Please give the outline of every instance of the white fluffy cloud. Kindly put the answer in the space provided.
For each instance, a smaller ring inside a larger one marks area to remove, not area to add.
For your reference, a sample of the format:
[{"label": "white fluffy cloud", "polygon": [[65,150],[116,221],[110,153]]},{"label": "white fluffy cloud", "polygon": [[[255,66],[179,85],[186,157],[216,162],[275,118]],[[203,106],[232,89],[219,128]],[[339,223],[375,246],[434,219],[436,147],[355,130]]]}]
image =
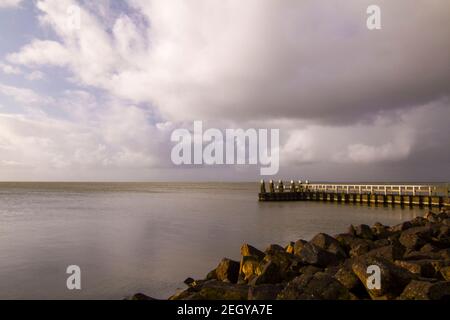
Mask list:
[{"label": "white fluffy cloud", "polygon": [[12,8],[17,7],[24,1],[22,0],[0,0],[0,9],[3,8]]},{"label": "white fluffy cloud", "polygon": [[[119,164],[139,167],[145,163],[161,163],[160,153],[170,147],[166,134],[170,128],[194,120],[206,120],[214,126],[269,127],[282,129],[282,165],[292,172],[305,165],[320,164],[324,167],[345,164],[360,166],[388,163],[415,163],[427,152],[450,158],[449,152],[439,153],[441,149],[449,149],[448,140],[439,139],[449,131],[444,127],[433,127],[449,114],[450,72],[448,61],[450,21],[446,17],[449,7],[447,0],[437,0],[425,5],[411,5],[410,1],[380,1],[384,29],[372,33],[365,28],[366,10],[371,1],[298,1],[283,3],[276,1],[162,1],[128,0],[121,10],[113,9],[110,1],[40,0],[36,2],[42,27],[51,29],[58,36],[54,39],[34,39],[7,56],[8,68],[29,67],[36,71],[27,77],[40,80],[39,68],[52,66],[68,70],[72,81],[82,87],[99,90],[115,102],[103,101],[100,105],[84,92],[71,93],[75,101],[59,99],[55,102],[73,120],[67,131],[60,132],[57,126],[55,136],[67,137],[71,130],[86,138],[71,148],[80,152],[73,153],[61,146],[62,153],[57,152],[62,139],[41,148],[53,150],[51,163],[80,164]],[[38,101],[31,92],[2,85],[0,92],[22,102]],[[68,8],[80,4],[80,28],[70,28]],[[170,126],[150,124],[149,113],[155,111]],[[427,117],[433,119],[428,125],[435,129],[421,129],[421,121]],[[10,155],[7,164],[20,163],[23,157]],[[136,105],[152,106],[151,111],[136,107]],[[21,132],[14,131],[19,141]],[[18,122],[17,118],[6,118],[10,121]],[[428,141],[440,141],[437,146]]]}]

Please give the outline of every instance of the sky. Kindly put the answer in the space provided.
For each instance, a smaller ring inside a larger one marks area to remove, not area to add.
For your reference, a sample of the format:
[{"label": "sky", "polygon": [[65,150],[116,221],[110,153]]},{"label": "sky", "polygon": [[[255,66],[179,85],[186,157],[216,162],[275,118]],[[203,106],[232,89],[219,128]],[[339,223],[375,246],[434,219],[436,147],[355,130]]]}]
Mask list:
[{"label": "sky", "polygon": [[[175,166],[171,160],[171,133],[178,128],[192,129],[193,122],[199,120],[208,128],[280,129],[280,172],[275,178],[321,181],[450,181],[450,2],[446,0],[422,0],[413,2],[406,0],[306,0],[302,1],[254,0],[194,0],[190,1],[134,0],[0,0],[0,181],[195,181],[255,181],[261,179],[259,167],[250,165],[204,166]],[[381,10],[381,30],[367,29],[367,6],[377,4]]]}]

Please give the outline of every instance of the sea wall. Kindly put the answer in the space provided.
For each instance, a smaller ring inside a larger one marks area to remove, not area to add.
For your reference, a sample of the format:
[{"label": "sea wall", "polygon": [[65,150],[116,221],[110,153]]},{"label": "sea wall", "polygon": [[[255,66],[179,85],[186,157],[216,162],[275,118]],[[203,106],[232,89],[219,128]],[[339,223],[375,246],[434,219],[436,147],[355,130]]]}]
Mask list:
[{"label": "sea wall", "polygon": [[[246,243],[241,248],[241,261],[235,261],[225,258],[203,279],[195,280],[190,278],[185,281],[187,289],[173,295],[169,300],[268,300],[279,299],[295,300],[299,299],[340,300],[375,299],[437,300],[450,298],[450,213],[444,209],[439,212],[429,212],[424,216],[390,227],[377,223],[372,226],[364,225],[350,226],[348,232],[332,236],[321,233],[309,241],[301,239],[283,246],[272,244],[264,252]],[[149,299],[144,294],[135,295],[132,299]],[[378,284],[373,278],[379,272]]]}]

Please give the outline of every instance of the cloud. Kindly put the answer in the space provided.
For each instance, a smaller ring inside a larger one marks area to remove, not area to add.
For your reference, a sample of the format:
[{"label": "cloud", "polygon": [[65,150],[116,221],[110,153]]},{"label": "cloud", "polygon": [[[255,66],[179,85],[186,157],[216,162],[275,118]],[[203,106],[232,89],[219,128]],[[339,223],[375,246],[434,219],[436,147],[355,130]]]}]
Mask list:
[{"label": "cloud", "polygon": [[[36,2],[41,27],[52,31],[53,39],[34,39],[6,57],[7,61],[15,67],[33,68],[38,81],[41,67],[54,66],[68,71],[73,86],[100,92],[109,98],[99,104],[89,93],[74,90],[55,102],[76,132],[89,132],[86,147],[76,154],[65,151],[54,157],[75,166],[84,163],[144,165],[146,161],[154,166],[165,165],[161,153],[170,148],[166,133],[173,127],[187,126],[192,120],[203,120],[212,126],[221,128],[232,127],[280,128],[282,135],[282,167],[285,172],[295,172],[306,167],[319,176],[322,171],[337,177],[337,168],[354,166],[350,172],[364,176],[368,171],[366,166],[381,166],[379,172],[396,164],[420,168],[427,157],[439,157],[444,168],[449,168],[450,148],[447,125],[441,122],[449,117],[450,69],[448,62],[450,21],[446,15],[450,8],[447,0],[436,0],[425,5],[412,5],[408,0],[378,1],[382,11],[382,31],[369,31],[366,27],[366,7],[373,3],[365,0],[333,1],[255,1],[166,1],[129,0],[119,5],[109,1],[40,0]],[[2,86],[0,92],[23,102],[34,100],[31,92]],[[68,27],[68,7],[80,4],[81,24],[79,29]],[[65,147],[56,142],[51,154]],[[54,133],[64,137],[69,133],[58,131]],[[90,159],[77,160],[85,156]]]},{"label": "cloud", "polygon": [[18,75],[22,73],[22,72],[20,69],[20,68],[7,64],[5,64],[0,62],[0,72],[3,72],[4,74],[11,75]]},{"label": "cloud", "polygon": [[44,97],[38,94],[34,91],[30,89],[12,86],[6,85],[0,83],[0,94],[13,98],[17,102],[21,104],[28,105],[45,104],[51,102],[51,98]]},{"label": "cloud", "polygon": [[23,0],[0,0],[0,9],[5,8],[10,8],[19,7]]},{"label": "cloud", "polygon": [[30,80],[31,81],[41,80],[45,78],[45,74],[42,72],[38,70],[36,70],[26,75],[26,79]]}]

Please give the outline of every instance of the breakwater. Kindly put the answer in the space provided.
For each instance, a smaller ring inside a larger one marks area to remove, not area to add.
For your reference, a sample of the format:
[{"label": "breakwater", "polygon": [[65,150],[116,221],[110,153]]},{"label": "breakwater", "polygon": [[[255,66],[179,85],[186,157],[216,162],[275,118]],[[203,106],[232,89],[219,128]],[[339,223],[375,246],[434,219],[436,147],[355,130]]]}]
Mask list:
[{"label": "breakwater", "polygon": [[[185,282],[188,288],[170,297],[171,300],[308,300],[356,300],[360,299],[387,300],[438,300],[450,298],[450,213],[443,209],[438,213],[428,212],[424,216],[393,226],[386,226],[378,222],[372,226],[364,225],[349,226],[348,232],[332,236],[322,233],[318,234],[309,241],[301,239],[283,246],[272,244],[264,252],[248,244],[241,245],[241,261],[224,258],[204,279],[196,280],[188,277]],[[152,299],[140,293],[130,299],[145,300]],[[372,283],[373,270],[378,270],[378,284]]]}]

